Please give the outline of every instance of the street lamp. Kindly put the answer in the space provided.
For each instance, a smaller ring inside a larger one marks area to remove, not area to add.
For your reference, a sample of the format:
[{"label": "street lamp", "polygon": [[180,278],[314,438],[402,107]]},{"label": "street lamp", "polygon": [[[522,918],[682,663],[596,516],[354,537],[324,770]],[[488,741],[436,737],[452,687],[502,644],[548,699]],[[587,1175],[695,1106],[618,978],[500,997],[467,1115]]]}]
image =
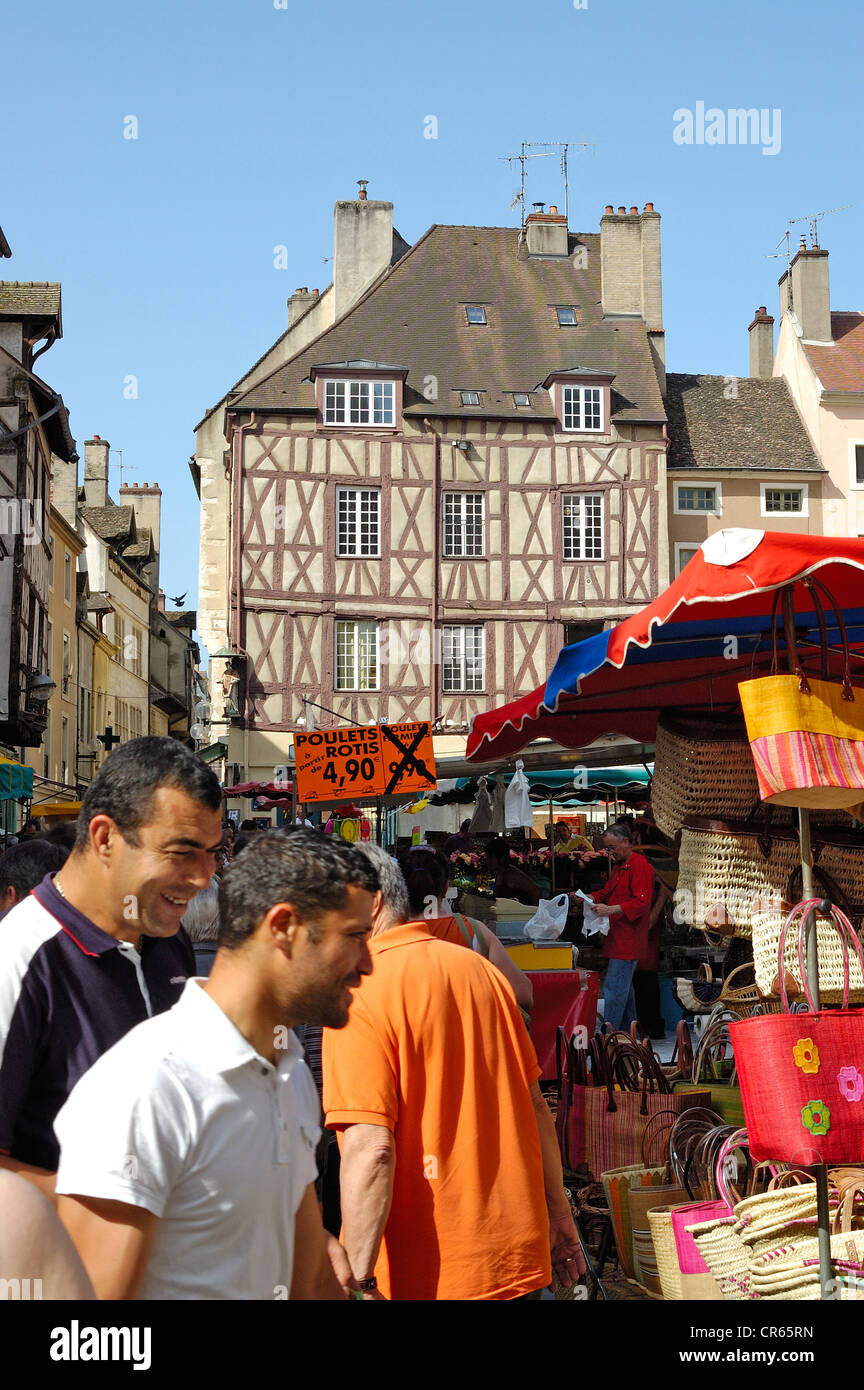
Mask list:
[{"label": "street lamp", "polygon": [[28,683],[28,692],[30,699],[34,702],[41,704],[47,703],[57,688],[55,681],[48,675],[39,673],[32,676]]}]

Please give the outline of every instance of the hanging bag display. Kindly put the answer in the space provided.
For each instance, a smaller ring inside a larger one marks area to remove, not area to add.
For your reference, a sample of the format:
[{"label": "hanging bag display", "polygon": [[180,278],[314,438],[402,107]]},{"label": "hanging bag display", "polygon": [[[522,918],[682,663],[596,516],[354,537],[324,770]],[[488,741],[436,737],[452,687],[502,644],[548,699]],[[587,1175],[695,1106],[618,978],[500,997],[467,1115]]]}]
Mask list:
[{"label": "hanging bag display", "polygon": [[[825,585],[811,576],[801,581],[811,595],[820,635],[820,677],[806,675],[798,650],[795,627],[794,584],[776,590],[772,615],[773,655],[772,675],[739,683],[739,691],[762,799],[798,807],[851,807],[864,800],[864,689],[851,687],[849,644],[843,615]],[[829,652],[826,620],[821,595],[834,610],[843,654],[842,683],[829,680]],[[781,606],[786,645],[794,673],[778,674],[778,610]]]},{"label": "hanging bag display", "polygon": [[[758,1160],[777,1160],[797,1164],[864,1162],[864,1013],[849,1009],[850,951],[864,971],[864,951],[848,920],[840,910],[832,907],[830,920],[841,939],[843,984],[840,1010],[816,1010],[806,973],[805,945],[807,917],[821,900],[813,899],[797,904],[787,919],[780,934],[776,964],[783,1012],[734,1022],[730,1026],[752,1156]],[[789,1013],[787,973],[784,968],[786,938],[797,936],[797,972],[810,1012]]]},{"label": "hanging bag display", "polygon": [[650,1046],[634,1043],[627,1034],[596,1034],[586,1049],[559,1029],[557,1043],[559,1102],[556,1121],[563,1166],[572,1173],[586,1170],[598,1180],[605,1172],[637,1163],[641,1159],[643,1136],[648,1123],[657,1112],[668,1109],[678,1112],[710,1103],[710,1092],[706,1089],[672,1095],[662,1066]]},{"label": "hanging bag display", "polygon": [[654,769],[651,784],[651,807],[655,822],[661,831],[670,838],[680,829],[686,815],[712,815],[727,819],[744,818],[759,800],[759,791],[745,727],[740,715],[730,716],[722,713],[696,714],[662,711],[658,721],[655,743]]}]

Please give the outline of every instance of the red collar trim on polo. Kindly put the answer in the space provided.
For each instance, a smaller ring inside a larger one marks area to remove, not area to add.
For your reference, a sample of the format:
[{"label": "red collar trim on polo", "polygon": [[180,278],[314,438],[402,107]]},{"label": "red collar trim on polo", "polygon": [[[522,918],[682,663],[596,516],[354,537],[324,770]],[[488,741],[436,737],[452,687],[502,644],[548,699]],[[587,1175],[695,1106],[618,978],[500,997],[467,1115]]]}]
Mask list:
[{"label": "red collar trim on polo", "polygon": [[63,897],[54,885],[52,875],[48,874],[31,892],[44,909],[60,924],[64,931],[82,952],[88,956],[97,957],[118,946],[117,939],[102,930]]}]

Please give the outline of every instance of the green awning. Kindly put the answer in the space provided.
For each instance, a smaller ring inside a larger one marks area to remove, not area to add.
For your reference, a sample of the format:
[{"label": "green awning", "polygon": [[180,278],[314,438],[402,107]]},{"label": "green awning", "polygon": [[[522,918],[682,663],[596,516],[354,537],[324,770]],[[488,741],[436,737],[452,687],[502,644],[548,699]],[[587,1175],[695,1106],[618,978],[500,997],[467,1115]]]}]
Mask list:
[{"label": "green awning", "polygon": [[25,798],[31,798],[33,794],[33,770],[17,762],[0,759],[0,800],[19,800]]}]

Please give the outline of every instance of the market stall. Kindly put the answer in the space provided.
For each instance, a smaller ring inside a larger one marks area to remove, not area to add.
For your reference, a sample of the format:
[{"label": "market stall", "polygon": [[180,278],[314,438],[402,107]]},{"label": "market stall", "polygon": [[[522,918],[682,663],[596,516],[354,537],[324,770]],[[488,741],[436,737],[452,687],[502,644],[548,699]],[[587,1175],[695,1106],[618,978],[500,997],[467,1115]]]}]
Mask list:
[{"label": "market stall", "polygon": [[[673,1276],[698,1270],[711,1278],[714,1297],[859,1297],[864,1277],[864,1249],[847,1239],[844,1260],[831,1194],[844,1184],[835,1163],[864,1163],[864,1116],[858,1116],[864,1084],[850,1058],[864,1049],[864,1015],[820,1013],[820,989],[832,988],[841,1007],[864,999],[864,957],[838,902],[840,894],[851,900],[864,876],[864,841],[850,814],[864,798],[864,691],[852,683],[864,657],[864,540],[726,531],[709,539],[671,587],[643,612],[603,634],[563,650],[545,686],[510,705],[477,717],[469,739],[469,758],[511,757],[540,735],[575,748],[608,731],[658,741],[653,799],[662,818],[680,816],[681,872],[687,894],[702,886],[702,902],[690,904],[691,922],[753,943],[757,982],[723,990],[714,1017],[713,1043],[685,1072],[708,1108],[719,1103],[713,1085],[697,1090],[706,1055],[718,1084],[730,1084],[717,1070],[738,1062],[747,1130],[728,1131],[719,1147],[703,1134],[700,1152],[712,1153],[709,1221],[689,1212],[700,1265],[686,1269],[686,1241],[676,1241],[662,1296],[675,1297]],[[657,1182],[656,1206],[639,1214],[643,1275],[654,1280],[684,1193],[664,1164]],[[564,1078],[580,1105],[563,1104],[562,1148],[586,1153],[586,1098],[601,1080],[571,1048]],[[775,1172],[802,1162],[813,1169],[791,1217],[784,1222],[776,1194],[757,1189],[770,1163]],[[647,1050],[624,1065],[624,1046],[611,1041],[604,1061],[627,1091],[634,1075],[653,1077],[661,1101],[671,1086]],[[758,1039],[790,1038],[789,1066],[779,1052],[768,1093],[759,1083],[765,1067],[744,1065]],[[644,1123],[610,1125],[603,1111],[596,1114],[600,1132],[643,1138]],[[768,1245],[748,1242],[749,1201],[757,1204]],[[741,1152],[749,1153],[744,1176],[759,1175],[751,1198],[740,1200]],[[630,1197],[631,1256],[639,1261],[636,1220]],[[759,950],[768,941],[774,964],[760,969]],[[783,1239],[788,1258],[769,1269]],[[810,1019],[796,1024],[795,1009],[810,1007]],[[623,1262],[628,1234],[615,1230]],[[739,728],[742,698],[747,716],[746,732]],[[829,947],[835,929],[843,949]],[[845,1217],[855,1216],[855,1192]],[[663,779],[669,793],[661,809]]]}]

